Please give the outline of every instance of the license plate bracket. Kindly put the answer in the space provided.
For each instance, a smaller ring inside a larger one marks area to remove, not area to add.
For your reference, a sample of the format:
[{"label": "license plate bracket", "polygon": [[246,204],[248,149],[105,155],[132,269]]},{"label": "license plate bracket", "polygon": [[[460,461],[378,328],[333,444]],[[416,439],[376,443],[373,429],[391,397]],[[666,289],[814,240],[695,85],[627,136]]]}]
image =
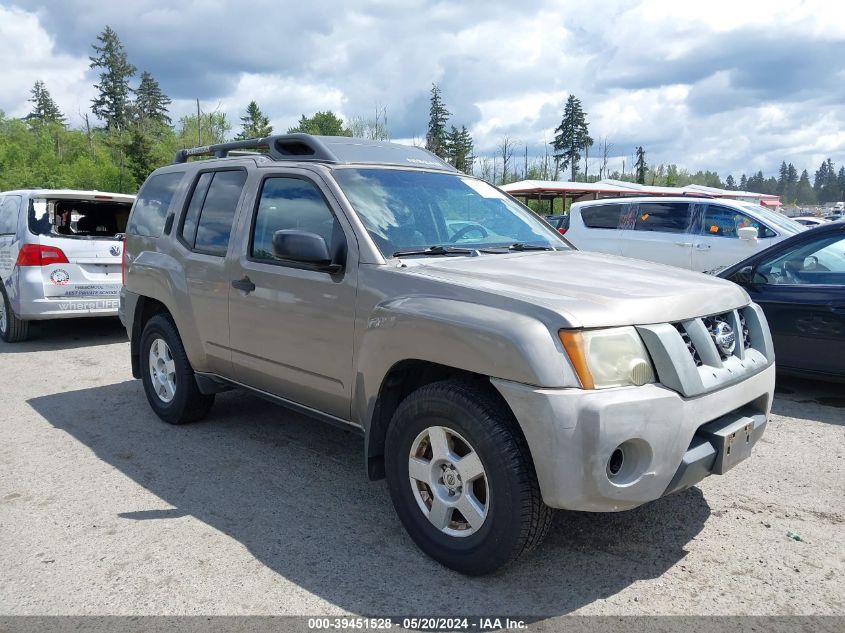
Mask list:
[{"label": "license plate bracket", "polygon": [[754,445],[762,434],[766,424],[766,418],[765,414],[738,411],[716,419],[700,428],[695,435],[703,437],[713,445],[717,452],[712,471],[713,474],[722,474],[744,460],[749,456]]}]

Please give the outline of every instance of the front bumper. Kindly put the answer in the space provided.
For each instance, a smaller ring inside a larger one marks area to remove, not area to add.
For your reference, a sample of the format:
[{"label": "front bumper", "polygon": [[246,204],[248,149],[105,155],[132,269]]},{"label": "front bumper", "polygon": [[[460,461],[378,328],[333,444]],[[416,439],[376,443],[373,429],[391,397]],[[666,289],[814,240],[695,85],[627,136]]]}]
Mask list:
[{"label": "front bumper", "polygon": [[[659,384],[603,390],[547,389],[496,379],[491,381],[509,404],[523,431],[530,449],[545,504],[555,508],[586,511],[616,511],[629,509],[690,486],[711,473],[720,474],[746,457],[763,431],[770,410],[775,380],[775,365],[771,365],[742,381],[704,395],[688,398]],[[621,445],[625,453],[624,467],[614,478],[608,474],[608,462],[613,451]]]}]

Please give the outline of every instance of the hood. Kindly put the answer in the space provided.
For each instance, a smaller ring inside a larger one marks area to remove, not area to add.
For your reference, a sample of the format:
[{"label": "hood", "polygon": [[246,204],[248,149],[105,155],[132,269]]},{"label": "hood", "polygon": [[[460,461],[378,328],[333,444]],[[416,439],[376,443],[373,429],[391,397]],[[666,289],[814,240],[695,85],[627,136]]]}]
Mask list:
[{"label": "hood", "polygon": [[493,293],[551,309],[565,317],[571,327],[601,327],[672,322],[723,312],[748,304],[750,300],[745,291],[733,283],[703,274],[635,259],[572,250],[568,251],[521,253],[472,257],[424,258],[403,258],[409,273],[464,286],[475,291]]}]

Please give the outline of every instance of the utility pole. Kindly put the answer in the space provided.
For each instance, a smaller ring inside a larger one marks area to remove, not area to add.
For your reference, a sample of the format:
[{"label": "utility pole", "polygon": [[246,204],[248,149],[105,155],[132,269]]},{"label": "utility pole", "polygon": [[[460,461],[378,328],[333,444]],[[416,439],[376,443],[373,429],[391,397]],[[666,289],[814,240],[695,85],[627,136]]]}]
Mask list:
[{"label": "utility pole", "polygon": [[198,147],[202,147],[201,124],[201,116],[200,103],[198,98],[196,99],[197,107],[197,115],[198,137]]}]

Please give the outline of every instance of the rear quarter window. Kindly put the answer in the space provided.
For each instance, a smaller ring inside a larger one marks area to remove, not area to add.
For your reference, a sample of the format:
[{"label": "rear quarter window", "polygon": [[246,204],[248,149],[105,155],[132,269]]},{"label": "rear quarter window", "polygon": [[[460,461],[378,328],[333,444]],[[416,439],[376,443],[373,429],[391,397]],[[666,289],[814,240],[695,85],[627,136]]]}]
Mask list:
[{"label": "rear quarter window", "polygon": [[144,236],[155,237],[161,236],[164,227],[166,216],[174,196],[183,177],[183,172],[171,172],[151,176],[146,182],[139,193],[128,224],[127,233]]},{"label": "rear quarter window", "polygon": [[589,228],[606,229],[617,229],[624,205],[620,204],[608,204],[606,205],[589,206],[581,210],[581,216],[585,226]]},{"label": "rear quarter window", "polygon": [[18,219],[20,210],[21,196],[6,196],[0,198],[0,235],[16,234]]}]

